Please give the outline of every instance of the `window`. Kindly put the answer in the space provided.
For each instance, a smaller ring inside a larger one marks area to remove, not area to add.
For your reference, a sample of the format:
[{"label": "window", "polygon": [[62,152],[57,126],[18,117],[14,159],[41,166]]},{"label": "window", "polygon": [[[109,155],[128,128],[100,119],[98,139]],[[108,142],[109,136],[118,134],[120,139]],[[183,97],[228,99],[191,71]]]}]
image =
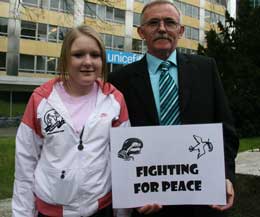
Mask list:
[{"label": "window", "polygon": [[222,15],[206,10],[205,11],[205,22],[212,23],[216,23],[220,21],[220,22],[225,23],[225,17]]},{"label": "window", "polygon": [[5,37],[8,33],[8,19],[6,18],[0,17],[0,35],[5,35]]},{"label": "window", "polygon": [[23,0],[22,3],[26,5],[31,6],[37,7],[38,5],[38,0]]},{"label": "window", "polygon": [[57,0],[50,0],[50,9],[55,10],[59,10],[59,1]]},{"label": "window", "polygon": [[36,72],[42,73],[46,72],[46,57],[44,56],[37,56],[36,59]]},{"label": "window", "polygon": [[47,69],[48,73],[52,73],[55,74],[56,72],[56,67],[57,69],[56,65],[57,67],[56,61],[57,63],[57,59],[53,57],[48,57],[47,60]]},{"label": "window", "polygon": [[133,26],[137,26],[135,27],[140,26],[140,17],[141,17],[140,13],[134,13],[133,18]]},{"label": "window", "polygon": [[133,39],[132,42],[132,50],[135,51],[142,52],[142,40],[137,39]]},{"label": "window", "polygon": [[37,39],[38,40],[43,41],[47,41],[47,24],[38,23]]},{"label": "window", "polygon": [[89,17],[94,17],[92,18],[96,17],[96,4],[88,2],[85,2],[85,15]]},{"label": "window", "polygon": [[68,12],[72,14],[74,13],[74,9],[73,2],[72,0],[67,1],[69,0],[60,0],[60,4],[59,11],[66,12]]},{"label": "window", "polygon": [[191,27],[187,26],[185,26],[185,33],[184,31],[185,38],[190,39],[191,39]]},{"label": "window", "polygon": [[185,26],[185,38],[189,39],[196,40],[198,41],[199,39],[199,30],[196,28],[191,27],[187,26]]},{"label": "window", "polygon": [[197,7],[192,7],[192,17],[199,19],[199,8]]},{"label": "window", "polygon": [[97,14],[97,15],[100,19],[105,20],[106,16],[106,7],[102,5],[98,5]]},{"label": "window", "polygon": [[192,16],[192,6],[187,4],[185,6],[185,15],[190,16]]},{"label": "window", "polygon": [[7,68],[6,67],[6,53],[4,52],[0,52],[0,70]]},{"label": "window", "polygon": [[206,22],[210,22],[210,12],[207,10],[205,10],[205,20]]},{"label": "window", "polygon": [[125,21],[125,11],[124,10],[116,9],[115,7],[114,12],[114,20],[115,22],[124,23]]},{"label": "window", "polygon": [[120,36],[113,36],[113,48],[120,50],[123,50],[124,48],[124,38]]},{"label": "window", "polygon": [[36,38],[36,23],[26,21],[22,21],[21,24],[21,38],[25,38],[34,39]]},{"label": "window", "polygon": [[105,46],[108,48],[112,48],[112,35],[109,35],[105,34],[105,38],[104,43],[105,41]]},{"label": "window", "polygon": [[113,21],[113,8],[109,7],[106,7],[106,20],[111,21]]},{"label": "window", "polygon": [[69,28],[63,27],[59,27],[59,42],[62,42],[63,41],[65,36],[69,30]]},{"label": "window", "polygon": [[34,70],[34,57],[35,56],[31,55],[20,54],[20,64],[19,68],[21,72],[33,72]]},{"label": "window", "polygon": [[192,28],[191,31],[191,39],[199,41],[199,30],[194,28]]},{"label": "window", "polygon": [[56,42],[57,41],[57,37],[58,27],[53,25],[49,25],[48,37],[48,41],[52,42]]}]

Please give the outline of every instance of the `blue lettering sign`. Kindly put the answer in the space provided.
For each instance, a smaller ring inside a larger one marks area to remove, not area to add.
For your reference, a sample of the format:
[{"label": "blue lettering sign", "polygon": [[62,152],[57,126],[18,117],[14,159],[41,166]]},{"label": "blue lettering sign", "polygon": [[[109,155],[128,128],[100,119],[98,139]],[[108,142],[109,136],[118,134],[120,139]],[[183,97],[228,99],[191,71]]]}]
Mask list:
[{"label": "blue lettering sign", "polygon": [[118,64],[129,64],[136,61],[141,59],[143,56],[142,54],[138,54],[127,52],[118,51],[112,50],[106,50],[106,55],[107,63]]}]

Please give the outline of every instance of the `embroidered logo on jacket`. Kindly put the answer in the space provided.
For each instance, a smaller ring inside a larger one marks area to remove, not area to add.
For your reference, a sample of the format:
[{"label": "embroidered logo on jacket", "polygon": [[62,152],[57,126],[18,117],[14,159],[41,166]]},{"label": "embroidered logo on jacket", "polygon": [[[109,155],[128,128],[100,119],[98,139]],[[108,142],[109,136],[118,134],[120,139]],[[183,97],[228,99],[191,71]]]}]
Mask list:
[{"label": "embroidered logo on jacket", "polygon": [[56,110],[52,109],[48,111],[47,111],[45,115],[44,116],[44,121],[47,126],[45,127],[45,131],[49,134],[57,133],[59,132],[63,132],[64,130],[57,131],[53,132],[54,130],[58,128],[59,129],[65,122],[64,120]]},{"label": "embroidered logo on jacket", "polygon": [[127,161],[132,160],[134,160],[134,157],[132,155],[140,154],[141,150],[143,147],[143,143],[140,139],[136,138],[130,138],[126,140],[125,141],[121,149],[118,153],[118,157],[123,159]]}]

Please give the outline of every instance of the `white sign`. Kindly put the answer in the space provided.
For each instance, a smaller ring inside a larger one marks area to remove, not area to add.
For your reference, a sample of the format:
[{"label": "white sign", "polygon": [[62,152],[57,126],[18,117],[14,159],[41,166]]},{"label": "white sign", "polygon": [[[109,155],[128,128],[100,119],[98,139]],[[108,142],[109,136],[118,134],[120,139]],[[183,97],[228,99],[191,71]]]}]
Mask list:
[{"label": "white sign", "polygon": [[111,152],[112,174],[112,182],[113,208],[124,208],[139,207],[148,204],[157,203],[163,205],[186,204],[213,204],[224,205],[226,202],[223,139],[222,124],[203,124],[197,125],[162,126],[144,127],[115,128],[111,129]]}]

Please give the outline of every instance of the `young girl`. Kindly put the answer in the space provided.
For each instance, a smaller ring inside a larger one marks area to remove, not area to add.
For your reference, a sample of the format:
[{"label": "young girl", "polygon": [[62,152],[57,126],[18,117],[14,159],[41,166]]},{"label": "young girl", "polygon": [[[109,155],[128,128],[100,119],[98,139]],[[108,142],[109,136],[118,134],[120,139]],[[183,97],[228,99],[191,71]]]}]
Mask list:
[{"label": "young girl", "polygon": [[109,132],[111,127],[122,127],[129,126],[127,108],[122,94],[110,84],[105,82],[106,78],[106,65],[105,48],[97,32],[87,26],[83,25],[73,29],[66,35],[62,46],[59,67],[60,77],[49,81],[35,89],[29,101],[17,133],[16,142],[16,149],[15,178],[12,205],[13,217],[25,217],[42,216],[57,217],[68,216],[72,217],[81,216],[109,217],[113,216],[111,201],[111,184],[109,146]]}]

